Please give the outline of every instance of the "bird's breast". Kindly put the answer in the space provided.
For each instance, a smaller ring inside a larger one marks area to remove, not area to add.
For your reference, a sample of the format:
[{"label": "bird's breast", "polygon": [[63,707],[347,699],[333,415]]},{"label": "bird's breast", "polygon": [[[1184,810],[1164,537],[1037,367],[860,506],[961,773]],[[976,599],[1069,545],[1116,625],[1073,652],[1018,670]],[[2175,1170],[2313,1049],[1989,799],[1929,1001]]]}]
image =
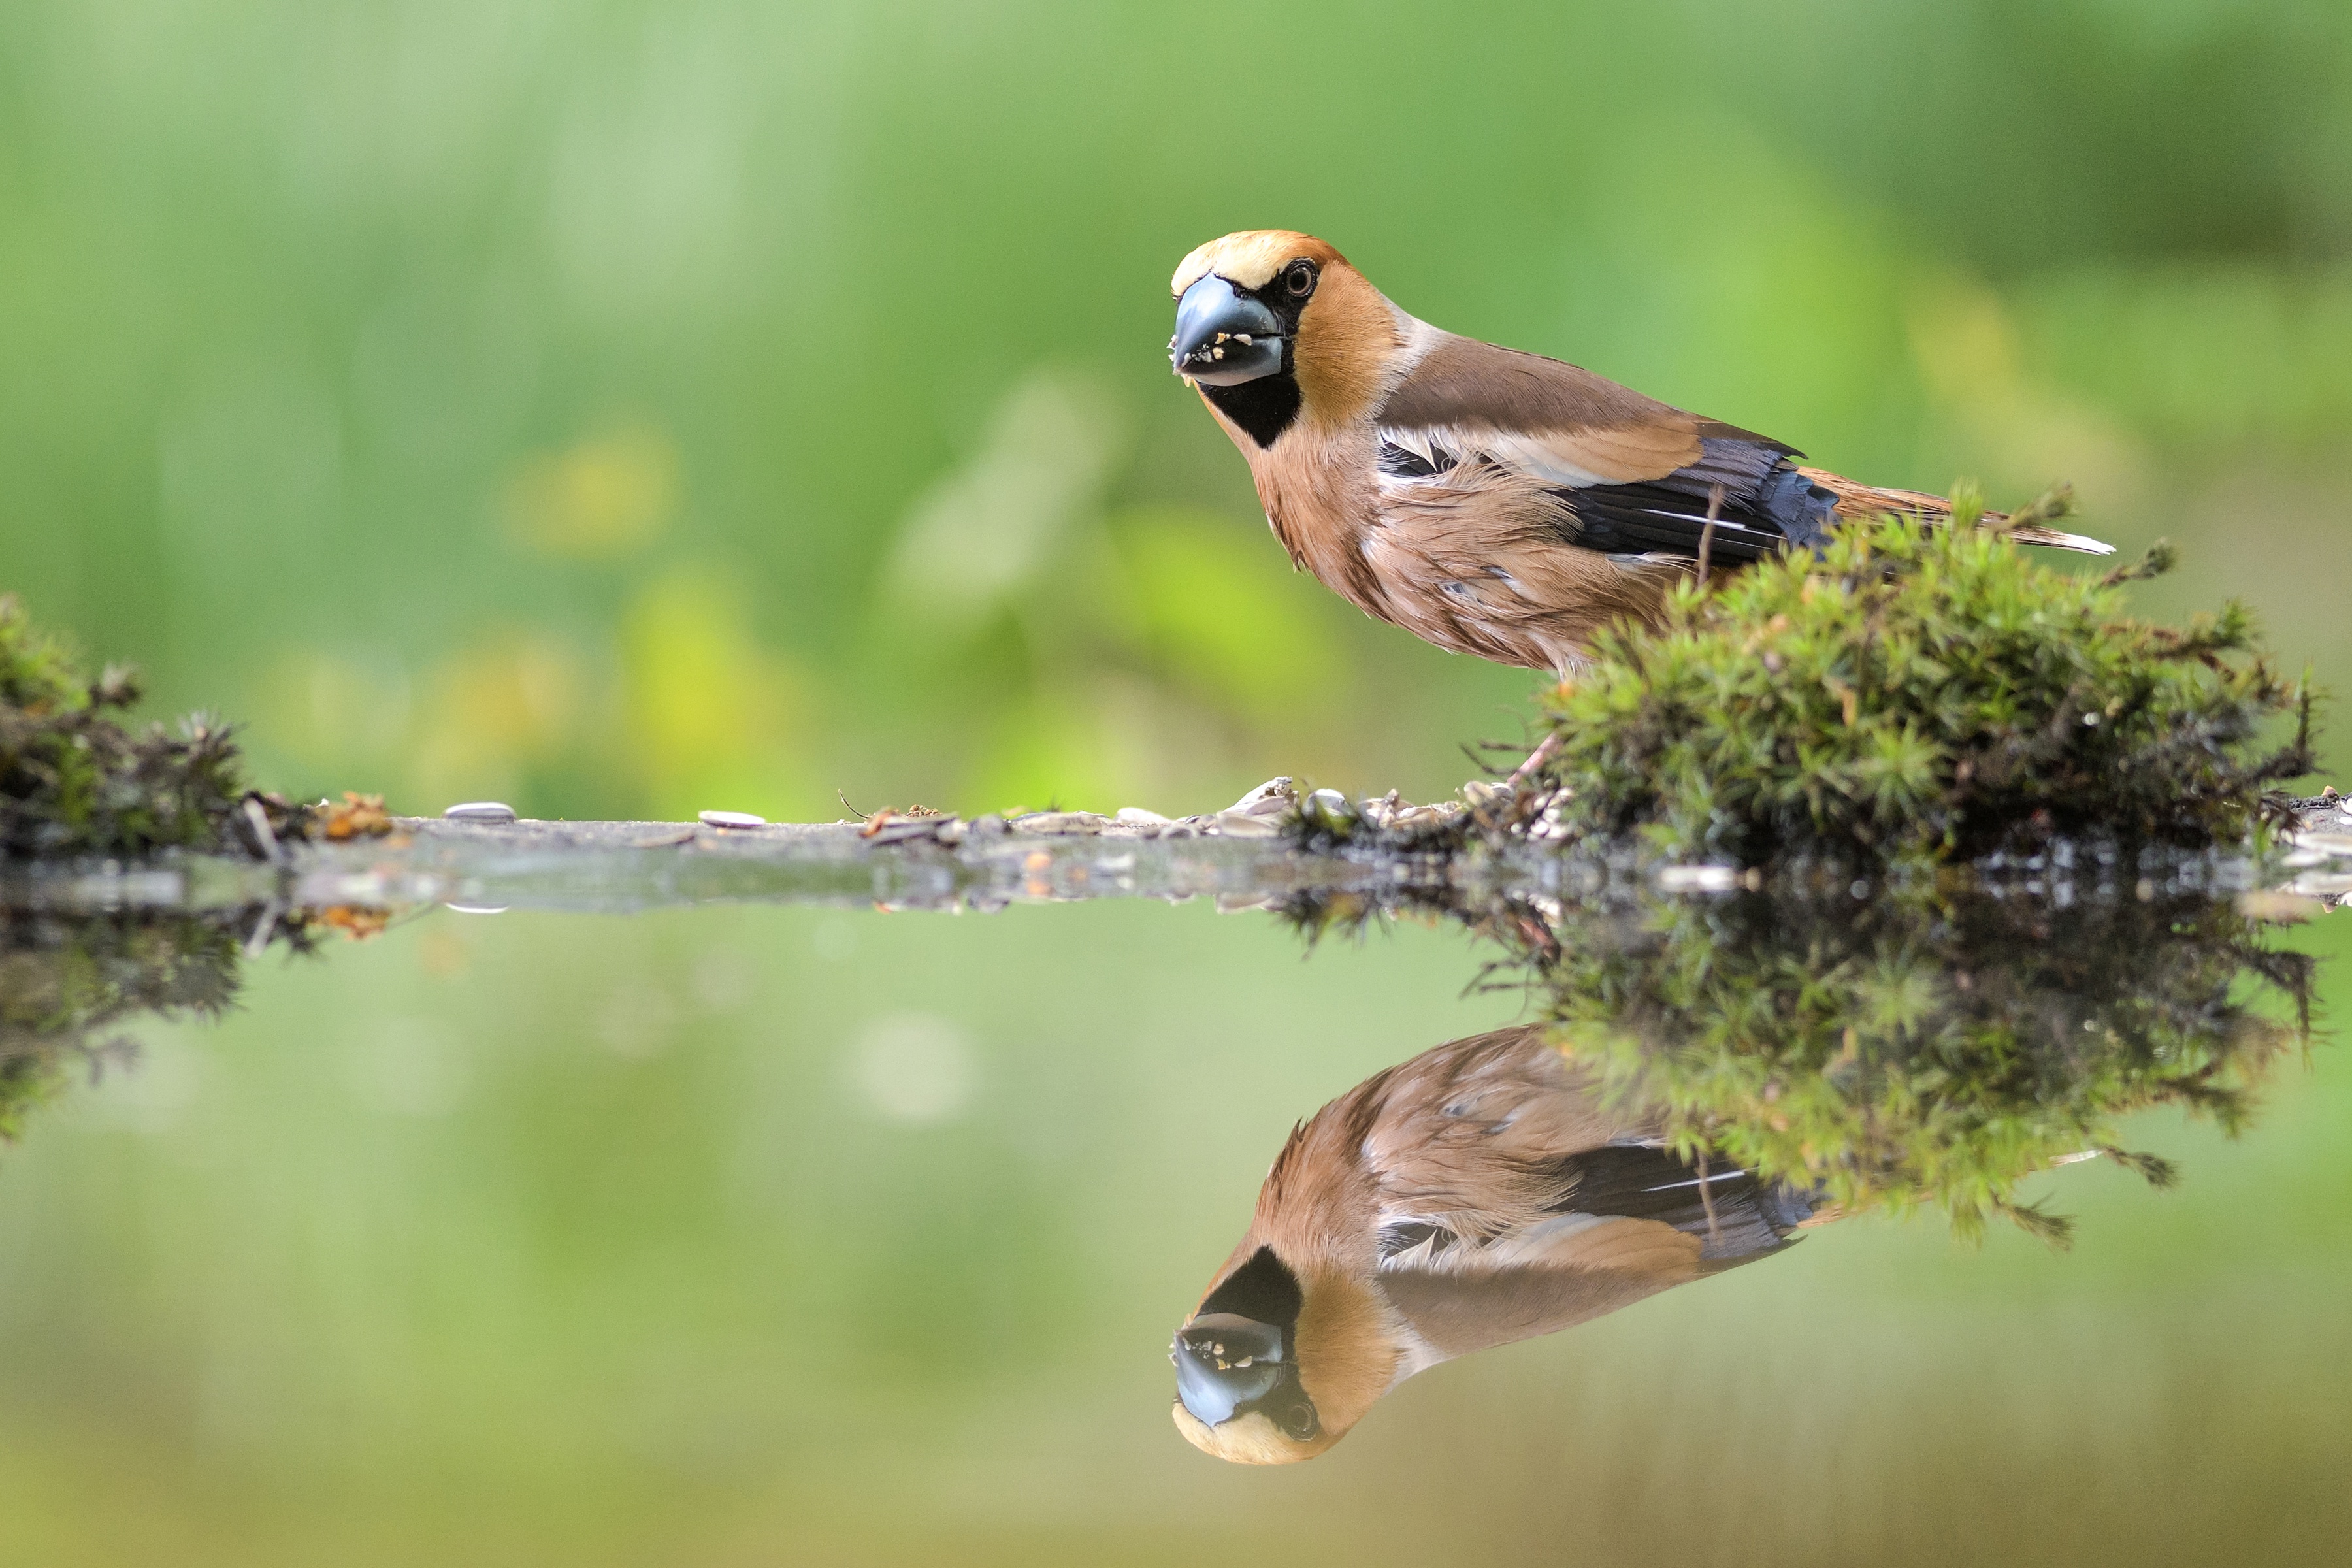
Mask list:
[{"label": "bird's breast", "polygon": [[1362,547],[1367,531],[1377,524],[1370,430],[1338,432],[1307,426],[1288,433],[1272,447],[1249,455],[1254,480],[1269,524],[1295,563],[1377,618],[1394,620],[1384,603],[1382,587]]}]

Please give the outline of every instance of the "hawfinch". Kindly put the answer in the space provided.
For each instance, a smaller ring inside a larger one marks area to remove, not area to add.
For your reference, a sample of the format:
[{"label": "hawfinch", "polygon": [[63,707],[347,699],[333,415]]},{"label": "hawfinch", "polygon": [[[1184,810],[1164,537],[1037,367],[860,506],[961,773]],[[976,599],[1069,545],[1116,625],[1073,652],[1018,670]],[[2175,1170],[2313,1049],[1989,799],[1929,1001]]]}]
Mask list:
[{"label": "hawfinch", "polygon": [[1414,1373],[1458,1355],[1558,1331],[1785,1247],[1797,1228],[1835,1217],[1818,1195],[1759,1180],[1723,1161],[1695,1167],[1661,1145],[1653,1125],[1603,1105],[1596,1084],[1530,1026],[1444,1044],[1363,1083],[1293,1131],[1263,1184],[1251,1226],[1174,1340],[1175,1424],[1198,1448],[1232,1461],[1267,1464],[1307,1459],[1337,1443],[1383,1394]]},{"label": "hawfinch", "polygon": [[[1952,506],[1942,497],[1869,486],[1792,462],[1802,454],[1771,438],[1672,407],[1571,364],[1457,336],[1419,321],[1389,300],[1325,241],[1276,229],[1234,233],[1193,250],[1173,273],[1177,314],[1171,358],[1248,460],[1269,523],[1294,562],[1362,609],[1449,650],[1563,674],[1582,661],[1593,633],[1613,619],[1655,620],[1667,587],[1706,558],[1713,568],[1734,567],[1784,549],[1818,547],[1839,521],[1893,511],[1948,519]],[[2018,541],[2110,554],[2099,541],[2039,527],[2015,530]]]}]

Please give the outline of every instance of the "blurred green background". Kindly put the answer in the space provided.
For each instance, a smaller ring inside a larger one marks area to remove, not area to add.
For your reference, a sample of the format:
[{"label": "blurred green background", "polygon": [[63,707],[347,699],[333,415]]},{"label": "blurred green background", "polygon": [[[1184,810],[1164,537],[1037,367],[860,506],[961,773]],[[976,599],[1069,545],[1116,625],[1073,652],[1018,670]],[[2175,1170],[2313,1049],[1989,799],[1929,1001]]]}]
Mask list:
[{"label": "blurred green background", "polygon": [[375,787],[410,811],[488,795],[536,812],[615,816],[725,805],[796,817],[880,804],[1207,807],[1276,771],[1424,796],[1461,781],[1460,741],[1517,735],[1531,677],[1434,653],[1293,576],[1259,519],[1240,458],[1163,363],[1173,263],[1199,241],[1237,226],[1293,226],[1331,237],[1405,307],[1455,330],[1574,359],[1674,401],[1782,437],[1844,472],[1934,489],[1969,474],[2007,502],[2070,477],[2095,529],[2130,548],[2168,532],[2189,552],[2159,609],[2250,596],[2292,658],[2352,669],[2352,626],[2337,593],[2352,437],[2352,16],[2333,0],[1473,7],[1152,8],[867,5],[23,3],[0,13],[0,562],[37,614],[152,671],[161,708],[204,704],[247,721],[262,773],[289,791]]},{"label": "blurred green background", "polygon": [[[1290,574],[1227,442],[1164,367],[1170,269],[1199,240],[1243,226],[1320,232],[1408,309],[1453,329],[1570,358],[1883,483],[1981,479],[1998,502],[2071,477],[2095,531],[2131,549],[2169,533],[2187,564],[2141,600],[2167,616],[2242,595],[2287,658],[2352,690],[2352,12],[2332,0],[1871,0],[1502,7],[349,4],[24,0],[0,9],[0,581],[98,654],[145,665],[162,713],[203,704],[245,721],[259,775],[291,793],[382,788],[399,810],[498,795],[533,814],[675,815],[718,805],[802,818],[883,805],[1212,807],[1274,772],[1428,797],[1462,780],[1461,741],[1517,737],[1532,676],[1445,657]],[[2077,1252],[1871,1223],[1569,1336],[1446,1369],[1408,1388],[1328,1459],[1278,1477],[1217,1468],[1168,1430],[1164,1338],[1246,1219],[1249,1196],[1290,1121],[1386,1062],[1509,1015],[1508,998],[1457,999],[1475,956],[1422,931],[1300,965],[1271,925],[1195,910],[1073,909],[972,921],[722,910],[625,921],[436,919],[313,965],[261,964],[239,1018],[156,1037],[146,1069],[64,1107],[0,1163],[0,1562],[614,1563],[1599,1560],[2173,1563],[2330,1557],[2352,1528],[2347,1080],[2325,1051],[2242,1145],[2159,1125],[2143,1141],[2185,1156],[2189,1190],[2159,1199],[2098,1168],[2064,1176]]]}]

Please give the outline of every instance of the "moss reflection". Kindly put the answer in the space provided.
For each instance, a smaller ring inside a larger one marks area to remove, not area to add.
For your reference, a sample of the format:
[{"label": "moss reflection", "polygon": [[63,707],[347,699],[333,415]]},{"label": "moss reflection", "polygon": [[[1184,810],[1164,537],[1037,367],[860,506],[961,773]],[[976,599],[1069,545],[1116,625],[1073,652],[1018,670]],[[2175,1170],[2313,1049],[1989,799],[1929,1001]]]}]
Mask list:
[{"label": "moss reflection", "polygon": [[0,1142],[13,1142],[22,1136],[28,1115],[66,1090],[78,1070],[92,1076],[135,1061],[136,1046],[119,1030],[139,1020],[212,1019],[226,1012],[236,994],[248,933],[263,943],[283,940],[306,950],[310,942],[303,927],[257,911],[158,916],[124,913],[61,917],[0,909]]},{"label": "moss reflection", "polygon": [[2173,1179],[2166,1163],[2116,1146],[2118,1120],[2151,1106],[2179,1105],[2237,1131],[2269,1064],[2309,1035],[2313,959],[2266,945],[2262,923],[2225,897],[2139,888],[2062,907],[1970,891],[1916,904],[1855,901],[1842,889],[1802,902],[1749,895],[1719,903],[1658,902],[1631,936],[1556,942],[1534,961],[1563,1049],[1599,1067],[1615,1092],[1656,1106],[1678,1143],[1717,1148],[1767,1173],[1819,1182],[1846,1205],[1939,1205],[1964,1235],[2000,1214],[2055,1240],[2067,1236],[2067,1221],[2013,1200],[2016,1184],[2038,1171],[2088,1151],[2107,1153],[2161,1186]]},{"label": "moss reflection", "polygon": [[[1949,879],[1929,889],[1876,889],[1842,868],[1811,868],[1769,888],[1713,897],[1652,890],[1578,903],[1505,895],[1449,911],[1501,947],[1486,983],[1527,984],[1557,1047],[1595,1075],[1611,1105],[1640,1109],[1683,1155],[1720,1157],[1767,1180],[1819,1189],[1845,1208],[1938,1206],[1964,1236],[1998,1215],[2062,1243],[2069,1222],[2014,1195],[2026,1177],[2077,1157],[2109,1156],[2161,1187],[2174,1179],[2167,1162],[2121,1147],[2116,1125],[2140,1110],[2175,1105],[2238,1131],[2272,1063],[2311,1040],[2315,959],[2277,946],[2262,901],[2214,890],[2221,868],[2202,859],[2065,880]],[[1295,911],[1313,928],[1361,922],[1368,911],[1328,906]]]}]

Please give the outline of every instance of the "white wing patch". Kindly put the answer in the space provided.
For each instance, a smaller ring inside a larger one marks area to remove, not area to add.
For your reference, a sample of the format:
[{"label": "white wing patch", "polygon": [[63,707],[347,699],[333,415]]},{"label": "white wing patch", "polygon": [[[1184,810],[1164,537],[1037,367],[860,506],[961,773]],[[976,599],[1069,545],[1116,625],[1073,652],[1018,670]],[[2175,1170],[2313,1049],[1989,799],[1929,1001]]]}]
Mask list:
[{"label": "white wing patch", "polygon": [[1461,1275],[1574,1262],[1570,1239],[1620,1217],[1572,1212],[1556,1215],[1483,1241],[1456,1235],[1442,1224],[1400,1215],[1382,1215],[1383,1237],[1428,1231],[1391,1252],[1385,1248],[1377,1267],[1381,1273],[1407,1272]]},{"label": "white wing patch", "polygon": [[1569,462],[1556,447],[1538,437],[1474,425],[1421,427],[1381,426],[1377,433],[1380,442],[1419,459],[1422,466],[1437,472],[1394,473],[1383,463],[1380,479],[1384,486],[1443,482],[1444,474],[1481,461],[1516,471],[1549,484],[1577,489],[1613,482],[1604,477]]}]

